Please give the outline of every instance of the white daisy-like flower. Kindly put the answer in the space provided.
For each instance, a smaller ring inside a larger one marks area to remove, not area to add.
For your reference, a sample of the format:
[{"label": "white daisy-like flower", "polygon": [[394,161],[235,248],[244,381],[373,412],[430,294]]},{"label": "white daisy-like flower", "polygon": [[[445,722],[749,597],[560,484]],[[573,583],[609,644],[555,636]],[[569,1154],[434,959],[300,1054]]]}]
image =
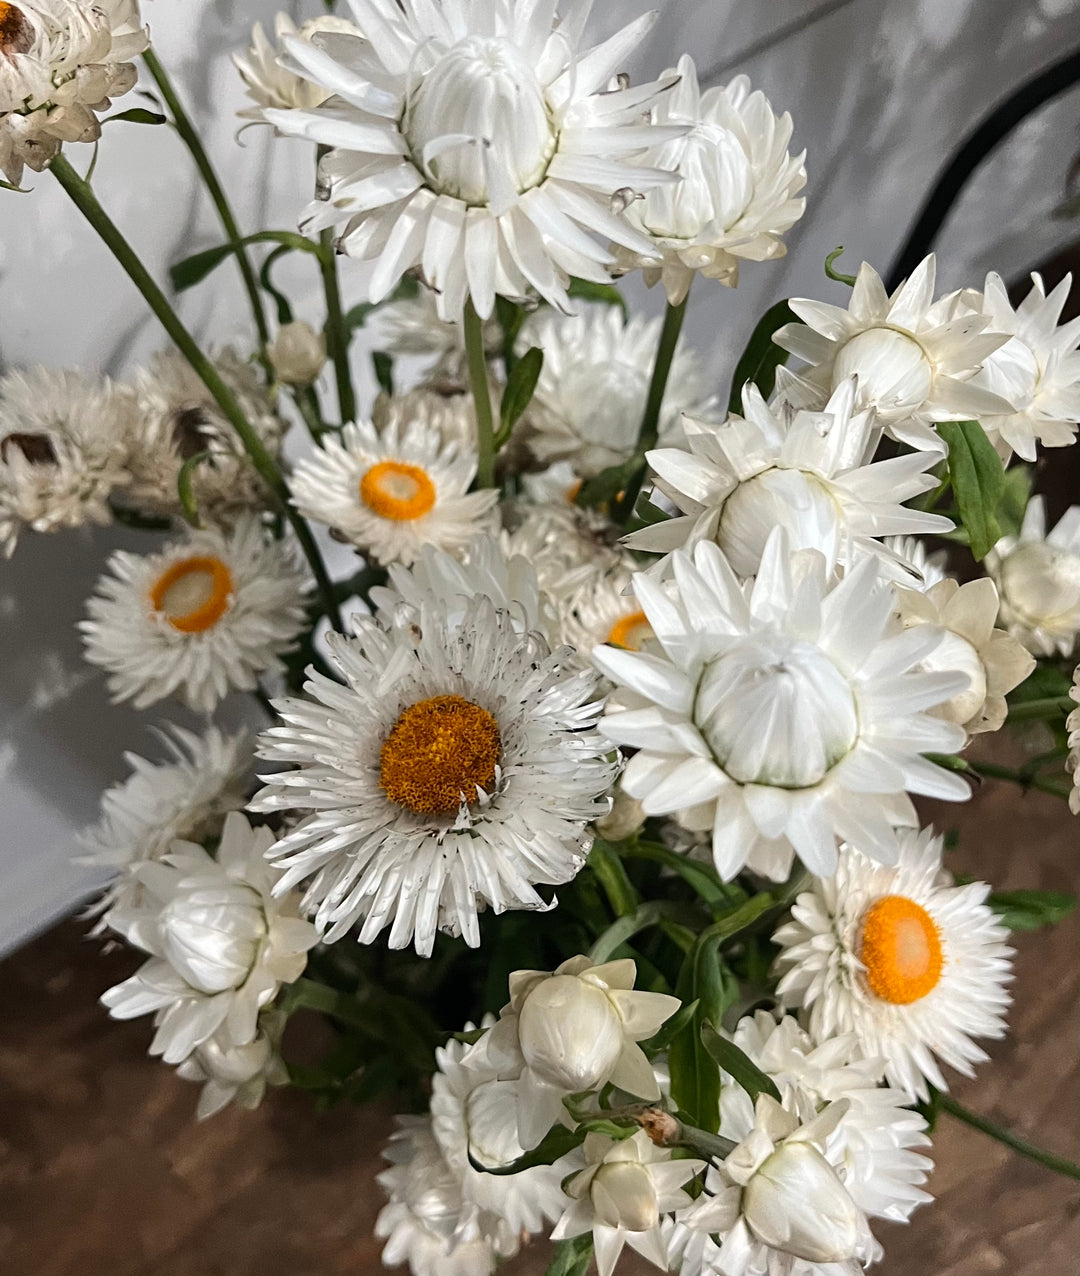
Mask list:
[{"label": "white daisy-like flower", "polygon": [[198,1046],[177,1068],[177,1074],[184,1079],[202,1084],[196,1112],[197,1120],[204,1120],[233,1103],[244,1110],[252,1110],[260,1105],[268,1085],[288,1085],[288,1070],[278,1051],[285,1018],[281,1012],[270,1010],[260,1014],[255,1039],[243,1045],[228,1044],[227,1034],[215,1034]]},{"label": "white daisy-like flower", "polygon": [[131,394],[106,378],[40,367],[6,374],[0,381],[0,548],[9,557],[14,551],[20,530],[25,527],[40,533],[89,523],[104,525],[113,521],[108,498],[131,481],[126,458],[134,420],[134,404]]},{"label": "white daisy-like flower", "polygon": [[330,91],[293,72],[280,63],[284,41],[289,38],[326,48],[346,50],[334,42],[335,35],[355,39],[362,37],[359,29],[347,19],[327,13],[305,21],[298,27],[288,12],[280,11],[274,17],[273,43],[268,37],[261,23],[256,22],[252,29],[252,43],[249,49],[232,55],[232,60],[254,104],[236,113],[240,118],[264,122],[266,108],[285,110],[309,110],[322,104],[330,95]]},{"label": "white daisy-like flower", "polygon": [[597,574],[568,598],[562,610],[562,631],[566,641],[570,643],[587,658],[596,646],[604,644],[631,651],[640,651],[655,641],[649,620],[634,596],[631,587],[633,573],[625,568],[611,573]]},{"label": "white daisy-like flower", "polygon": [[510,553],[522,556],[535,567],[540,588],[556,601],[565,601],[583,586],[620,570],[633,570],[635,559],[616,545],[622,530],[600,511],[579,507],[563,500],[545,504],[531,504],[523,500],[504,507],[503,512],[510,524],[508,543]]},{"label": "white daisy-like flower", "polygon": [[142,26],[137,0],[97,0],[92,4],[71,0],[21,0],[17,3],[0,2],[0,170],[9,182],[19,185],[25,165],[40,173],[65,142],[94,142],[102,135],[98,114],[108,109],[112,98],[126,94],[136,83],[137,71],[132,59],[148,47],[148,30]]},{"label": "white daisy-like flower", "polygon": [[381,1258],[385,1267],[407,1263],[413,1276],[491,1276],[499,1260],[517,1253],[521,1235],[513,1232],[499,1217],[482,1211],[463,1199],[460,1178],[448,1164],[433,1133],[431,1117],[398,1116],[398,1127],[382,1154],[391,1166],[376,1177],[390,1199],[376,1218],[374,1235],[386,1241]]},{"label": "white daisy-like flower", "polygon": [[1072,505],[1048,533],[1045,500],[1037,495],[1029,499],[1018,535],[1002,537],[987,557],[984,565],[996,583],[1000,597],[1000,623],[1035,656],[1069,655],[1075,650],[1080,622],[1080,505]]},{"label": "white daisy-like flower", "polygon": [[1066,723],[1068,749],[1067,770],[1072,781],[1072,786],[1069,797],[1069,806],[1073,814],[1080,814],[1080,666],[1074,669],[1072,685],[1069,694],[1071,699],[1079,706],[1069,712]]},{"label": "white daisy-like flower", "polygon": [[675,133],[642,120],[652,99],[674,80],[629,88],[609,84],[658,16],[648,13],[588,52],[577,50],[590,5],[577,0],[556,8],[526,0],[445,0],[439,5],[381,0],[351,0],[352,13],[367,39],[345,62],[299,40],[286,38],[290,67],[336,96],[314,112],[266,112],[278,129],[332,148],[320,164],[321,197],[303,214],[306,231],[341,225],[340,250],[371,264],[366,287],[372,302],[387,297],[405,272],[417,267],[437,294],[441,316],[459,319],[468,296],[483,319],[492,313],[496,293],[521,299],[534,290],[547,301],[567,310],[569,276],[605,282],[614,259],[592,233],[647,253],[651,243],[613,209],[640,191],[674,180],[672,175],[637,163],[641,152]]},{"label": "white daisy-like flower", "polygon": [[954,525],[947,517],[905,507],[904,502],[939,485],[929,470],[935,460],[931,454],[915,452],[874,463],[871,459],[881,433],[871,410],[855,411],[856,380],[850,377],[839,384],[821,413],[796,409],[783,403],[771,408],[753,383],[743,389],[743,416],[732,414],[719,423],[683,418],[689,450],[666,448],[646,453],[660,491],[682,511],[684,516],[647,526],[625,538],[631,548],[663,553],[690,548],[702,541],[715,541],[739,575],[755,575],[769,535],[778,526],[786,529],[792,550],[820,549],[831,567],[858,552],[878,552],[877,538],[888,534],[951,531]]},{"label": "white daisy-like flower", "polygon": [[662,280],[670,305],[684,301],[696,271],[729,286],[737,285],[740,262],[778,259],[787,252],[782,237],[803,214],[806,200],[797,196],[806,184],[805,153],[790,155],[792,123],[789,113],[778,117],[761,91],[751,91],[749,78],[740,75],[726,86],[700,91],[694,59],[683,54],[674,73],[679,77],[676,87],[657,102],[652,111],[653,123],[690,126],[685,135],[659,146],[649,157],[658,167],[678,173],[682,180],[676,185],[654,189],[630,206],[627,219],[653,241],[651,257],[615,246],[620,269],[642,268],[647,285]]},{"label": "white daisy-like flower", "polygon": [[982,307],[993,330],[1009,334],[1009,340],[986,359],[974,382],[1001,396],[1013,406],[1010,414],[980,416],[980,422],[1006,459],[1014,452],[1026,461],[1035,461],[1038,443],[1045,447],[1069,446],[1074,440],[1080,415],[1080,317],[1058,328],[1058,322],[1073,281],[1069,274],[1047,295],[1040,275],[1032,273],[1033,288],[1015,310],[1003,281],[995,272],[986,276]]},{"label": "white daisy-like flower", "polygon": [[773,336],[777,344],[810,365],[801,375],[819,389],[830,392],[851,375],[858,376],[858,406],[873,406],[889,435],[921,451],[944,452],[944,446],[933,426],[935,422],[970,419],[1012,411],[1008,401],[972,380],[986,359],[1009,339],[1006,333],[987,331],[991,319],[963,303],[961,294],[951,294],[934,303],[936,260],[931,253],[890,297],[876,271],[866,263],[861,264],[847,309],[810,299],[792,298],[789,306],[805,322],[783,325]]},{"label": "white daisy-like flower", "polygon": [[346,425],[340,440],[326,437],[321,446],[298,463],[289,481],[295,504],[302,514],[335,529],[344,538],[383,563],[413,563],[425,545],[461,552],[477,534],[492,526],[492,514],[499,496],[495,489],[468,492],[476,471],[476,455],[445,441],[428,422],[420,418],[405,420],[394,418],[381,431],[365,421]]},{"label": "white daisy-like flower", "polygon": [[330,657],[346,686],[313,672],[305,686],[307,698],[275,702],[283,723],[262,734],[261,756],[296,768],[269,775],[251,809],[296,811],[303,818],[274,848],[278,865],[285,870],[280,890],[309,878],[305,900],[325,941],[333,942],[359,922],[358,940],[368,943],[390,925],[389,945],[430,955],[437,929],[461,935],[472,948],[480,943],[479,910],[546,909],[551,906],[535,887],[566,883],[580,870],[592,844],[587,822],[604,812],[617,766],[594,727],[599,713],[596,674],[570,666],[566,650],[552,652],[537,633],[520,634],[513,616],[479,595],[458,624],[434,606],[425,606],[389,631],[363,616],[353,617],[355,637],[329,634]]},{"label": "white daisy-like flower", "polygon": [[[637,315],[625,321],[620,308],[596,303],[571,316],[543,314],[526,322],[517,342],[520,350],[537,345],[544,353],[544,362],[528,412],[528,449],[542,462],[568,458],[578,476],[587,478],[632,456],[641,424],[662,321]],[[706,411],[711,402],[705,370],[697,354],[681,341],[676,348],[660,418],[660,438],[676,442],[682,439],[680,416],[685,411]]]},{"label": "white daisy-like flower", "polygon": [[897,613],[904,628],[933,624],[945,632],[940,643],[921,667],[941,671],[960,670],[968,675],[969,687],[929,712],[962,726],[970,736],[999,729],[1004,722],[1008,711],[1005,695],[1027,678],[1035,667],[1035,660],[1017,639],[995,625],[999,610],[998,592],[992,580],[985,577],[962,584],[950,578],[924,589],[896,588]]},{"label": "white daisy-like flower", "polygon": [[112,700],[132,700],[135,708],[142,708],[173,694],[194,710],[210,712],[230,690],[251,691],[261,675],[283,670],[282,655],[290,650],[305,623],[305,578],[286,543],[269,540],[257,516],[242,516],[229,533],[211,529],[192,531],[154,555],[139,555],[117,550],[87,604],[88,618],[80,622],[86,660],[106,670]]},{"label": "white daisy-like flower", "polygon": [[743,585],[716,544],[702,542],[691,557],[679,550],[673,555],[675,597],[639,572],[633,587],[664,654],[597,647],[592,659],[622,690],[619,706],[610,705],[600,727],[612,742],[638,749],[624,771],[622,785],[652,815],[674,814],[688,829],[710,830],[717,871],[728,881],[747,864],[775,880],[786,876],[796,853],[813,873],[829,876],[837,865],[836,839],[854,840],[886,864],[897,859],[895,826],[918,823],[907,791],[958,801],[970,796],[963,778],[927,762],[925,752],[955,752],[967,739],[962,729],[925,713],[967,686],[966,674],[917,671],[941,639],[929,626],[901,633],[892,616],[894,595],[867,556],[837,584],[828,583],[824,558],[814,550],[791,554],[785,532],[779,527],[768,540],[757,578]]},{"label": "white daisy-like flower", "polygon": [[598,1276],[611,1276],[624,1246],[628,1244],[661,1269],[667,1269],[667,1249],[660,1226],[662,1215],[690,1206],[693,1200],[684,1187],[706,1164],[693,1158],[672,1159],[671,1150],[655,1146],[643,1129],[628,1138],[617,1141],[595,1131],[587,1134],[582,1146],[587,1166],[567,1181],[565,1191],[571,1201],[550,1235],[556,1242],[592,1231]]},{"label": "white daisy-like flower", "polygon": [[720,1166],[706,1174],[705,1192],[667,1228],[668,1260],[679,1263],[682,1276],[697,1276],[718,1271],[730,1276],[854,1276],[882,1254],[865,1217],[845,1185],[835,1153],[830,1157],[829,1144],[850,1106],[845,1098],[818,1111],[807,1093],[795,1089],[781,1104],[767,1094],[759,1095],[749,1120],[740,1122],[746,1134]]},{"label": "white daisy-like flower", "polygon": [[[182,513],[177,491],[177,481],[183,464],[200,453],[210,454],[191,473],[192,493],[201,519],[226,524],[248,511],[266,508],[270,502],[267,488],[247,457],[234,429],[200,378],[178,349],[156,352],[147,367],[138,371],[132,381],[138,403],[138,416],[128,461],[133,481],[123,495],[139,512],[153,516],[179,517]],[[213,357],[214,367],[239,404],[244,415],[273,455],[278,456],[287,425],[274,409],[256,370],[228,347]]]},{"label": "white daisy-like flower", "polygon": [[314,926],[299,916],[297,895],[271,894],[276,878],[265,857],[275,838],[268,828],[252,828],[240,812],[231,812],[226,818],[215,858],[197,844],[178,841],[162,860],[142,864],[137,871],[146,896],[143,905],[126,910],[114,910],[110,923],[131,943],[152,955],[132,977],[107,991],[100,999],[115,1019],[128,1019],[155,1012],[156,1033],[149,1051],[171,1064],[183,1061],[213,1037],[222,1049],[248,1045],[257,1039],[259,1012],[273,1000],[281,986],[298,978],[306,966],[308,950],[318,941]]},{"label": "white daisy-like flower", "polygon": [[930,829],[904,832],[899,862],[891,868],[876,864],[853,846],[844,848],[834,878],[814,881],[811,889],[798,897],[789,920],[772,938],[782,948],[777,962],[784,973],[777,990],[786,1006],[807,1008],[806,1026],[816,1043],[844,1034],[854,1035],[864,1056],[884,1060],[887,1081],[910,1096],[927,1099],[927,1082],[941,1090],[948,1089],[937,1060],[971,1076],[974,1064],[988,1057],[973,1039],[1004,1036],[1012,951],[1007,944],[1007,932],[985,902],[991,888],[982,883],[952,886],[941,867],[941,841]]},{"label": "white daisy-like flower", "polygon": [[648,1101],[659,1101],[660,1092],[652,1066],[638,1043],[655,1034],[681,1004],[674,996],[634,989],[637,965],[629,958],[595,965],[584,955],[565,960],[554,972],[516,971],[509,978],[510,1002],[502,1009],[498,1021],[474,1046],[463,1063],[518,1082],[517,1135],[523,1147],[532,1149],[565,1114],[563,1098],[584,1091],[599,1091],[608,1083]]},{"label": "white daisy-like flower", "polygon": [[[516,1130],[521,1085],[517,1079],[500,1079],[495,1069],[461,1063],[469,1047],[453,1039],[435,1052],[437,1070],[432,1078],[431,1112],[433,1133],[447,1163],[458,1180],[464,1202],[500,1220],[510,1234],[519,1235],[538,1232],[560,1217],[567,1202],[560,1184],[567,1174],[581,1163],[572,1152],[549,1164],[535,1166],[512,1175],[496,1175],[476,1170],[469,1158],[490,1170],[505,1167],[524,1155]],[[489,1015],[485,1028],[494,1022]]]},{"label": "white daisy-like flower", "polygon": [[108,924],[108,909],[137,905],[142,894],[136,869],[143,862],[160,860],[175,840],[198,842],[219,835],[227,812],[240,809],[246,801],[253,768],[253,742],[245,731],[229,736],[212,725],[201,735],[176,726],[168,726],[158,733],[170,756],[166,762],[153,763],[131,752],[124,755],[132,774],[127,779],[107,790],[102,798],[100,821],[78,837],[83,851],[76,863],[110,871],[117,876],[91,912],[106,914],[102,925]]}]

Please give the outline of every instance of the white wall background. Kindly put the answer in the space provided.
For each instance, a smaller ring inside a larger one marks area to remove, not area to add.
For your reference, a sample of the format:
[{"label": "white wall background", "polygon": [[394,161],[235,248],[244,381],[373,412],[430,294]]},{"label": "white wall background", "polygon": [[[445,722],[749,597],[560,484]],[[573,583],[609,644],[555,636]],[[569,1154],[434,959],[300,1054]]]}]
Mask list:
[{"label": "white wall background", "polygon": [[[1080,43],[1080,0],[660,0],[661,18],[631,70],[639,79],[654,75],[689,49],[705,82],[722,82],[741,71],[795,118],[795,144],[808,150],[808,209],[782,262],[746,268],[737,292],[700,284],[692,295],[688,329],[724,388],[749,328],[769,303],[788,295],[842,296],[821,274],[824,255],[842,242],[849,271],[864,257],[885,272],[942,164],[971,127],[1013,89]],[[108,705],[100,676],[81,663],[73,627],[106,554],[119,545],[148,547],[146,536],[119,530],[24,538],[14,559],[0,567],[0,953],[21,941],[84,896],[92,883],[69,865],[74,831],[95,817],[100,789],[124,775],[123,750],[153,753],[148,715]],[[121,374],[161,343],[136,294],[48,175],[27,174],[36,190],[28,197],[0,191],[0,364],[86,365]],[[290,228],[311,187],[308,148],[252,128],[235,144],[235,114],[244,96],[227,55],[246,43],[251,21],[271,22],[277,5],[259,0],[146,0],[144,7],[159,53],[201,125],[245,229]],[[1080,148],[1080,90],[1072,90],[1031,118],[975,176],[938,241],[943,286],[977,283],[989,267],[1011,277],[1080,235],[1080,223],[1067,215],[1068,171]],[[170,262],[221,240],[179,141],[168,130],[117,124],[106,129],[94,182],[98,195],[160,277]],[[183,297],[182,313],[198,335],[219,344],[243,331],[243,300],[226,264],[216,282]],[[641,10],[648,0],[598,0],[593,26],[599,38]],[[306,262],[292,266],[298,314],[319,322],[318,292]],[[318,10],[292,6],[303,17]]]}]

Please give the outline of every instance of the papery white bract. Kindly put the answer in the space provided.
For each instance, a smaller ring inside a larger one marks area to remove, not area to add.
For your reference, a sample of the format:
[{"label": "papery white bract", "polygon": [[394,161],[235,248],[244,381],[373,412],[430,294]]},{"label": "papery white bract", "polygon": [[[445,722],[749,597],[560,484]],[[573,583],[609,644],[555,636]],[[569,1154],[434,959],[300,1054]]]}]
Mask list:
[{"label": "papery white bract", "polygon": [[736,572],[747,577],[757,572],[768,536],[777,525],[788,530],[790,550],[819,549],[833,567],[839,558],[878,550],[875,538],[900,533],[948,532],[954,526],[950,518],[905,507],[902,503],[937,486],[938,478],[928,472],[934,457],[917,452],[883,461],[871,461],[881,434],[872,410],[855,411],[856,381],[852,377],[840,383],[820,413],[796,409],[782,402],[771,408],[753,383],[743,387],[743,415],[712,422],[683,418],[689,450],[666,448],[646,453],[660,491],[681,509],[684,516],[647,526],[625,538],[630,547],[659,553],[691,548],[703,539],[718,543]]},{"label": "papery white bract", "polygon": [[797,196],[806,183],[805,152],[793,157],[788,151],[793,125],[787,112],[778,118],[762,92],[752,92],[747,76],[736,76],[728,85],[700,90],[694,61],[684,54],[675,70],[679,82],[653,106],[652,118],[655,124],[688,126],[686,134],[660,145],[649,156],[658,167],[680,174],[681,182],[652,190],[629,206],[628,219],[653,241],[653,253],[644,255],[617,245],[614,250],[621,270],[642,268],[647,285],[662,280],[670,305],[683,302],[696,272],[730,286],[737,285],[740,262],[777,259],[787,252],[782,237],[803,214],[806,200]]},{"label": "papery white bract", "polygon": [[605,646],[594,649],[593,662],[622,689],[617,706],[609,703],[601,727],[612,742],[638,749],[625,769],[622,785],[652,815],[674,814],[688,829],[711,830],[715,867],[728,880],[746,866],[775,879],[786,877],[796,852],[811,871],[828,876],[835,870],[837,838],[857,839],[876,859],[894,863],[897,853],[894,827],[917,822],[907,790],[956,801],[969,796],[965,781],[925,760],[923,753],[956,751],[966,740],[961,728],[928,716],[926,711],[967,687],[966,674],[916,672],[941,639],[930,628],[902,633],[892,620],[893,598],[872,557],[866,557],[836,585],[827,580],[824,558],[815,551],[790,554],[786,533],[778,528],[768,540],[757,577],[743,585],[716,544],[701,542],[692,557],[679,550],[673,555],[674,598],[641,573],[634,579],[634,590],[664,654],[628,652]]},{"label": "papery white bract", "polygon": [[592,843],[587,821],[609,809],[606,795],[617,769],[596,728],[596,674],[569,666],[567,648],[551,653],[539,634],[520,633],[511,614],[479,595],[455,624],[437,606],[421,607],[388,631],[369,619],[354,617],[355,636],[329,635],[330,658],[347,685],[311,673],[304,698],[275,702],[282,723],[262,736],[261,755],[297,768],[268,775],[252,809],[294,811],[302,819],[277,845],[275,853],[284,872],[281,889],[310,878],[305,900],[329,943],[359,923],[359,941],[369,942],[390,925],[389,944],[430,954],[437,929],[462,935],[473,948],[480,943],[479,909],[545,909],[552,906],[535,887],[566,883],[581,869]]},{"label": "papery white bract", "polygon": [[301,320],[294,320],[281,326],[272,342],[267,347],[267,355],[278,379],[284,384],[299,387],[308,387],[316,380],[326,361],[326,340],[324,335],[315,331],[309,324]]},{"label": "papery white bract", "polygon": [[672,177],[637,161],[642,151],[675,132],[641,122],[649,102],[675,78],[637,88],[607,87],[655,20],[656,13],[645,15],[591,50],[577,52],[590,4],[574,0],[559,9],[525,0],[445,0],[438,6],[413,0],[350,0],[353,14],[367,41],[342,61],[297,39],[286,39],[292,68],[336,96],[315,111],[266,112],[279,130],[332,148],[320,163],[320,197],[303,216],[306,231],[341,225],[340,250],[370,264],[366,288],[372,302],[386,298],[405,272],[417,267],[436,294],[443,318],[460,318],[467,296],[483,319],[492,313],[496,294],[522,299],[533,290],[565,310],[570,275],[605,282],[614,259],[593,234],[648,254],[651,242],[610,208],[615,197],[671,181]]},{"label": "papery white bract", "polygon": [[329,13],[307,20],[298,27],[288,13],[280,11],[274,17],[274,44],[269,39],[260,22],[253,25],[251,47],[242,54],[233,53],[232,60],[254,104],[236,113],[240,118],[264,122],[266,109],[296,110],[316,108],[330,96],[330,91],[281,65],[283,42],[286,38],[335,47],[334,36],[361,38],[360,30],[346,19]]},{"label": "papery white bract", "polygon": [[888,1082],[913,1098],[927,1098],[927,1082],[941,1090],[949,1088],[934,1057],[969,1076],[986,1055],[973,1039],[1004,1036],[1012,951],[1007,944],[1007,933],[985,902],[990,889],[985,883],[951,886],[941,867],[941,839],[928,830],[903,834],[899,862],[893,869],[874,863],[855,847],[843,848],[835,877],[816,880],[792,907],[792,918],[772,937],[780,947],[778,992],[785,1005],[806,1008],[809,1031],[818,1043],[842,1034],[853,1034],[864,1056],[884,1060]]},{"label": "papery white bract", "polygon": [[196,1115],[200,1121],[216,1114],[231,1103],[250,1111],[261,1103],[268,1085],[286,1085],[289,1080],[288,1070],[278,1051],[285,1016],[273,1010],[260,1014],[258,1030],[254,1040],[242,1045],[231,1045],[224,1033],[224,1043],[215,1035],[203,1042],[177,1067],[177,1072],[183,1079],[202,1084]]},{"label": "papery white bract", "polygon": [[255,1042],[259,1012],[273,1000],[282,984],[297,980],[317,939],[314,927],[298,916],[296,895],[273,897],[274,874],[265,861],[265,853],[275,840],[268,829],[252,829],[243,815],[235,811],[227,816],[215,859],[196,843],[175,842],[172,851],[158,861],[143,863],[136,871],[145,895],[138,906],[111,912],[110,925],[131,943],[152,955],[132,977],[106,992],[101,999],[114,1018],[127,1019],[154,1012],[157,1031],[149,1051],[174,1064],[183,1061],[213,1036],[223,1050]]},{"label": "papery white bract", "polygon": [[228,533],[210,529],[194,531],[155,554],[142,556],[117,550],[87,605],[88,618],[80,622],[86,660],[108,671],[110,696],[117,701],[130,699],[140,709],[173,694],[195,710],[211,711],[230,690],[250,691],[257,686],[259,675],[282,671],[282,656],[291,649],[305,622],[305,580],[285,543],[270,540],[257,517],[246,515]]}]

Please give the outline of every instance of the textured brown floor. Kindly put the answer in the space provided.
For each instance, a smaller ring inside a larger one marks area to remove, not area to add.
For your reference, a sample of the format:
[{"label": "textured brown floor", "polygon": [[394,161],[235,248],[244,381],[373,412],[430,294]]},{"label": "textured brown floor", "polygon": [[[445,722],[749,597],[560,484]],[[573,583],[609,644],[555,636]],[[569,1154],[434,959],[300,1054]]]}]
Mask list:
[{"label": "textured brown floor", "polygon": [[[317,1115],[303,1095],[279,1090],[254,1114],[229,1111],[199,1126],[192,1121],[196,1090],[144,1055],[150,1035],[146,1023],[114,1024],[95,1003],[97,995],[132,967],[130,954],[103,955],[67,922],[0,966],[0,1271],[15,1276],[331,1276],[380,1271],[371,1226],[381,1200],[371,1179],[390,1119],[385,1109],[346,1109]],[[880,1227],[888,1255],[879,1276],[1075,1276],[1079,1235],[1075,1186],[945,1117],[935,1140],[934,1206],[922,1210],[908,1228]],[[1077,927],[1073,920],[1053,930],[1019,936],[1013,1031],[973,1082],[959,1081],[954,1091],[964,1103],[1060,1153],[1075,1157],[1077,1138]],[[962,829],[954,865],[1006,888],[1039,887],[1078,891],[1076,824],[1055,799],[991,783],[969,806],[934,810],[940,826]],[[505,1267],[506,1276],[543,1272],[543,1246]],[[627,1264],[627,1273],[656,1269]]]}]

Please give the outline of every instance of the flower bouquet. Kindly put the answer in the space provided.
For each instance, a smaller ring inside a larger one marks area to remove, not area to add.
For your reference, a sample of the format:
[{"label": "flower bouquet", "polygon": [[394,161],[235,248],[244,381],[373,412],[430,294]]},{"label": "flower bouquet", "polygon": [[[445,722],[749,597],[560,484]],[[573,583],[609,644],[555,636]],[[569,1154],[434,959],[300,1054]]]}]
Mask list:
[{"label": "flower bouquet", "polygon": [[[741,268],[766,270],[803,210],[804,158],[789,151],[793,125],[742,77],[702,90],[691,58],[637,86],[621,70],[655,13],[590,46],[587,0],[362,0],[297,26],[283,15],[234,60],[253,103],[242,115],[281,136],[281,163],[309,165],[315,193],[294,229],[244,233],[132,0],[0,0],[0,162],[8,199],[25,198],[25,169],[50,174],[138,288],[172,343],[122,385],[90,372],[13,371],[0,382],[0,540],[10,555],[22,533],[113,521],[147,529],[147,553],[116,552],[86,605],[85,654],[116,698],[143,709],[174,698],[208,718],[202,731],[164,726],[162,759],[131,758],[131,777],[108,792],[81,857],[112,874],[91,932],[148,954],[138,972],[102,997],[113,1017],[153,1017],[152,1053],[201,1086],[198,1115],[261,1103],[268,1085],[294,1084],[328,1105],[394,1091],[409,1108],[385,1153],[384,1260],[423,1276],[485,1276],[536,1233],[556,1241],[551,1274],[612,1273],[625,1246],[684,1276],[842,1276],[879,1258],[874,1219],[904,1220],[926,1200],[929,1134],[940,1111],[962,1118],[1065,1174],[1078,1168],[996,1129],[950,1099],[943,1065],[968,1073],[1005,1029],[1011,929],[1056,921],[1072,902],[1052,893],[1003,893],[950,872],[911,795],[963,802],[984,774],[1076,800],[1080,506],[1050,529],[1032,481],[1036,448],[1071,445],[1080,419],[1080,320],[1057,326],[1070,282],[1011,301],[1000,278],[937,297],[932,256],[891,294],[871,266],[824,273],[849,288],[846,306],[793,297],[766,311],[734,369],[708,368],[680,337],[689,290],[736,286]],[[177,129],[221,218],[222,241],[172,267],[172,294],[239,272],[254,324],[233,349],[202,350],[92,189],[93,151],[113,100],[137,88],[136,56],[147,101],[106,119]],[[967,756],[971,738],[1019,721],[1042,742],[1018,772]],[[325,316],[297,317],[273,270],[288,255],[306,261],[325,289]],[[301,1007],[327,1018],[334,1044],[318,1063],[290,1060],[287,1021]],[[667,295],[663,319],[631,315],[615,280],[638,271]],[[226,732],[208,719],[230,692],[250,694],[258,735]],[[372,357],[379,395],[359,405],[352,378],[361,347]]]}]

